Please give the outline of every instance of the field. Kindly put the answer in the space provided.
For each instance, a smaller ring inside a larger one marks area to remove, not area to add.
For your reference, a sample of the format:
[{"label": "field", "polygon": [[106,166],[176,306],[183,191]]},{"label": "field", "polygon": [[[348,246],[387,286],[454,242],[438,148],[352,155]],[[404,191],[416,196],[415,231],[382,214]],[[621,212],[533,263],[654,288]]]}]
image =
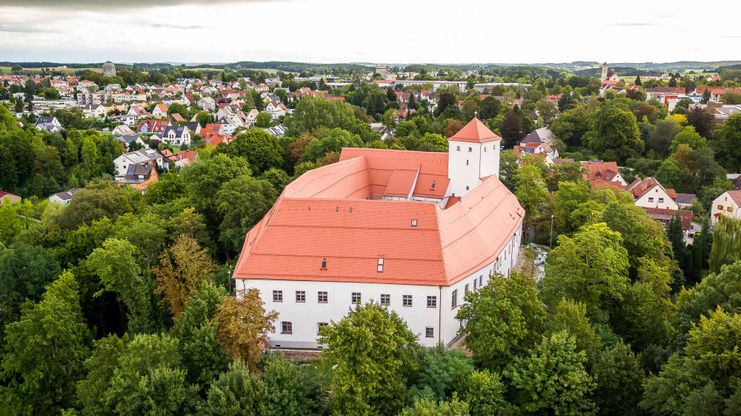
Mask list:
[{"label": "field", "polygon": [[[73,74],[78,71],[87,71],[102,72],[102,69],[98,67],[72,68],[62,67],[48,67],[46,68],[24,68],[23,72],[39,73],[44,69],[60,72],[64,74]],[[0,74],[11,74],[11,66],[0,66]]]}]

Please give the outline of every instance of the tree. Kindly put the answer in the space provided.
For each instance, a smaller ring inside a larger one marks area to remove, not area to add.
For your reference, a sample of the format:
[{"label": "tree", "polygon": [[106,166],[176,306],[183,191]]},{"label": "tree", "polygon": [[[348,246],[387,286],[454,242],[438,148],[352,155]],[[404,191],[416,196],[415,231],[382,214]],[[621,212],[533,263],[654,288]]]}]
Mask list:
[{"label": "tree", "polygon": [[739,347],[741,336],[741,316],[737,313],[727,313],[719,307],[707,317],[702,316],[698,324],[690,330],[688,343],[684,348],[684,356],[673,354],[661,368],[660,373],[649,377],[646,383],[641,407],[653,414],[730,415],[737,413],[738,397],[739,392],[738,375],[741,370],[741,355]]},{"label": "tree", "polygon": [[77,383],[77,397],[83,408],[82,414],[87,416],[108,414],[105,399],[105,393],[113,376],[115,370],[119,363],[120,356],[125,353],[128,336],[121,338],[115,335],[111,335],[94,342],[94,347],[91,355],[85,360],[84,365],[87,374],[85,378]]},{"label": "tree", "polygon": [[245,236],[251,227],[258,222],[271,207],[277,197],[277,193],[270,182],[244,175],[228,181],[217,194],[213,202],[222,219],[219,225],[220,232],[219,239],[225,247],[234,252],[239,252]]},{"label": "tree", "polygon": [[183,365],[187,371],[187,381],[204,387],[209,384],[222,372],[226,370],[229,358],[217,340],[217,325],[212,321],[219,307],[226,295],[225,291],[209,281],[203,281],[198,291],[190,299],[187,306],[183,312],[175,321],[171,335],[178,340],[178,347],[183,360]]},{"label": "tree", "polygon": [[666,156],[668,154],[671,143],[672,144],[675,137],[680,131],[681,127],[674,121],[670,119],[663,120],[658,120],[652,130],[646,143],[649,148],[655,151],[660,155]]},{"label": "tree", "polygon": [[467,293],[466,302],[457,314],[458,319],[465,323],[460,333],[465,335],[466,346],[472,351],[474,361],[478,365],[496,372],[501,369],[514,357],[525,353],[540,337],[544,328],[546,314],[541,302],[538,298],[534,280],[514,271],[508,279],[498,274],[492,276],[488,284],[478,291]]},{"label": "tree", "polygon": [[701,318],[719,307],[731,311],[741,309],[741,279],[737,279],[741,274],[741,261],[728,265],[722,266],[719,273],[712,273],[704,277],[700,283],[690,289],[683,289],[680,293],[677,300],[677,309],[674,326],[677,338],[677,345],[681,347],[685,344],[689,331]]},{"label": "tree", "polygon": [[741,259],[741,220],[738,220],[721,216],[719,221],[715,225],[713,231],[713,241],[709,260],[710,272],[718,273],[723,265],[733,263]]},{"label": "tree", "polygon": [[356,306],[341,320],[321,329],[319,342],[328,346],[323,353],[328,362],[335,367],[331,382],[331,408],[335,414],[396,414],[402,407],[407,398],[407,387],[408,372],[414,368],[414,356],[419,348],[415,336],[406,326],[405,322],[394,312],[374,303]]},{"label": "tree", "polygon": [[23,306],[20,320],[9,324],[5,328],[5,342],[1,368],[2,372],[3,386],[0,390],[0,413],[11,415],[33,414],[38,415],[56,415],[63,409],[72,405],[75,397],[74,382],[83,377],[82,364],[89,351],[90,334],[83,320],[79,301],[78,286],[73,275],[69,272],[64,272],[58,279],[49,285],[40,302],[34,304],[29,302]]},{"label": "tree", "polygon": [[398,416],[469,416],[469,407],[468,403],[458,400],[457,397],[449,402],[444,401],[436,402],[428,398],[415,401],[413,407],[404,409]]},{"label": "tree", "polygon": [[233,360],[243,362],[252,370],[257,369],[263,353],[268,347],[267,334],[274,330],[274,322],[277,318],[277,313],[273,311],[267,313],[264,308],[264,304],[259,295],[259,290],[253,288],[246,291],[242,290],[237,292],[237,296],[228,296],[219,304],[216,314],[213,319],[217,326],[217,339],[222,347]]},{"label": "tree", "polygon": [[287,117],[285,124],[289,131],[289,134],[296,137],[303,133],[311,132],[321,127],[332,128],[340,128],[348,130],[352,128],[358,121],[351,105],[340,101],[328,100],[317,97],[304,97],[299,101],[290,117]]},{"label": "tree", "polygon": [[200,125],[201,127],[205,127],[207,123],[208,124],[213,122],[213,118],[211,114],[207,112],[200,112],[196,114],[196,120]]},{"label": "tree", "polygon": [[716,130],[716,139],[713,143],[718,153],[718,158],[721,164],[731,172],[735,172],[741,170],[741,149],[738,148],[741,146],[741,114],[733,114],[725,121],[721,127]]},{"label": "tree", "polygon": [[419,358],[419,365],[420,371],[416,376],[416,381],[413,388],[417,396],[428,396],[437,400],[446,400],[452,397],[455,388],[461,384],[468,376],[473,369],[473,363],[460,351],[451,350],[447,352],[441,344],[436,347],[422,351]]},{"label": "tree", "polygon": [[592,365],[591,373],[597,384],[593,394],[594,400],[597,406],[599,415],[642,415],[638,405],[641,397],[644,374],[635,355],[631,350],[630,346],[619,341],[618,343],[601,351]]},{"label": "tree", "polygon": [[694,127],[699,134],[707,139],[712,139],[712,133],[714,120],[714,116],[703,108],[695,107],[686,113],[688,124]]},{"label": "tree", "polygon": [[94,250],[87,258],[86,264],[99,278],[105,290],[115,292],[121,301],[127,306],[128,327],[131,332],[147,332],[153,328],[153,312],[151,295],[152,291],[151,281],[143,276],[141,268],[136,259],[138,251],[129,241],[114,239],[108,239],[103,242],[102,246]]},{"label": "tree", "polygon": [[562,235],[558,237],[558,245],[549,253],[545,276],[541,281],[541,294],[547,305],[556,305],[562,297],[585,303],[589,318],[596,323],[607,323],[609,316],[609,306],[614,300],[621,301],[628,285],[628,253],[622,246],[622,236],[617,232],[613,231],[603,222],[582,227],[573,237]]},{"label": "tree", "polygon": [[643,150],[644,144],[640,137],[636,118],[632,112],[617,105],[603,104],[595,114],[594,125],[591,131],[591,148],[606,160],[613,160],[623,164],[628,158],[639,155]]},{"label": "tree", "polygon": [[[283,150],[277,140],[265,131],[260,129],[252,129],[244,133],[240,134],[224,148],[223,152],[232,157],[242,157],[248,160],[250,165],[253,169],[255,174],[259,174],[271,168],[281,168],[284,162]],[[217,152],[221,152],[222,150],[218,148]]]},{"label": "tree", "polygon": [[575,338],[577,350],[585,352],[590,362],[594,360],[602,346],[602,341],[598,335],[587,317],[587,310],[585,304],[566,299],[561,299],[554,309],[548,320],[547,327],[550,334],[556,333],[562,331],[566,331]]},{"label": "tree", "polygon": [[309,142],[306,147],[304,152],[300,159],[302,161],[315,161],[330,152],[339,152],[344,147],[360,147],[364,144],[359,136],[341,128],[326,129],[322,128],[315,132],[316,139]]},{"label": "tree", "polygon": [[543,180],[540,169],[536,166],[531,164],[525,164],[516,171],[513,178],[515,185],[515,194],[527,215],[526,223],[532,226],[536,223],[538,219],[543,217],[545,213],[545,206],[548,196],[548,192],[545,181]]},{"label": "tree", "polygon": [[535,106],[538,113],[538,120],[541,126],[549,126],[554,119],[558,116],[558,107],[553,102],[546,99],[541,99],[536,102]]},{"label": "tree", "polygon": [[178,317],[184,310],[190,297],[199,290],[203,281],[212,281],[216,268],[207,251],[199,246],[196,240],[187,235],[179,235],[172,247],[164,251],[161,256],[160,266],[152,270],[158,283],[154,292],[165,296],[168,305],[173,316]]},{"label": "tree", "polygon": [[206,159],[201,160],[185,169],[182,174],[189,195],[193,202],[195,208],[205,215],[207,220],[213,224],[217,223],[216,212],[214,205],[214,197],[224,184],[242,175],[251,175],[251,170],[246,159],[238,157],[231,158],[223,154],[216,154]]},{"label": "tree", "polygon": [[72,230],[83,224],[90,224],[93,220],[105,217],[115,220],[119,215],[136,210],[141,200],[141,194],[129,187],[118,185],[108,180],[100,180],[89,184],[75,194],[74,199],[57,219],[58,224],[65,229]]},{"label": "tree", "polygon": [[575,338],[563,331],[542,339],[527,357],[515,357],[504,373],[511,382],[515,402],[523,414],[588,414],[593,412],[594,406],[589,397],[596,384],[585,370],[586,354],[576,350]]},{"label": "tree", "polygon": [[488,96],[482,100],[479,106],[479,116],[482,120],[486,120],[494,118],[501,112],[501,101],[495,97],[491,96]]},{"label": "tree", "polygon": [[498,373],[492,373],[487,370],[476,371],[470,373],[468,377],[463,383],[462,399],[470,405],[471,416],[480,416],[503,415],[508,414],[511,406],[506,401],[504,397],[505,387]]},{"label": "tree", "polygon": [[575,108],[562,112],[556,120],[554,120],[550,127],[551,129],[558,138],[570,146],[582,146],[582,139],[589,130],[589,126],[592,115],[591,111],[584,105],[578,105]]},{"label": "tree", "polygon": [[264,128],[270,127],[272,124],[273,119],[271,115],[271,114],[264,112],[258,114],[255,121],[255,127]]},{"label": "tree", "polygon": [[579,228],[582,224],[576,223],[572,217],[572,214],[580,204],[590,200],[590,191],[589,184],[585,181],[581,180],[577,182],[560,182],[557,189],[554,193],[552,199],[554,220],[558,229],[565,233],[570,233]]},{"label": "tree", "polygon": [[248,414],[257,415],[266,415],[265,401],[267,393],[266,387],[258,375],[252,373],[244,363],[240,362],[232,363],[228,370],[220,375],[216,381],[209,388],[204,409],[204,414],[216,416],[236,416]]},{"label": "tree", "polygon": [[666,241],[664,228],[660,224],[648,217],[640,207],[635,206],[632,200],[612,201],[607,204],[600,218],[614,231],[618,232],[622,237],[622,244],[627,251],[631,269],[631,276],[635,276],[635,272],[643,256],[662,262],[666,261],[665,254]]},{"label": "tree", "polygon": [[138,334],[128,343],[114,371],[104,395],[107,409],[121,415],[162,414],[186,414],[195,406],[195,388],[185,383],[185,371],[180,368],[181,358],[178,352],[177,340],[163,334]]},{"label": "tree", "polygon": [[518,115],[515,111],[511,110],[504,113],[504,117],[500,131],[504,141],[503,146],[509,149],[517,145],[522,138],[524,138],[527,132],[524,130],[522,117]]},{"label": "tree", "polygon": [[272,355],[267,357],[264,363],[263,379],[265,384],[267,394],[266,401],[266,415],[273,416],[308,416],[318,414],[321,410],[322,405],[320,396],[322,387],[320,377],[316,374],[307,371],[308,367],[299,365],[285,358],[281,355]]},{"label": "tree", "polygon": [[678,146],[682,144],[686,144],[687,145],[694,150],[707,146],[707,140],[698,133],[693,126],[684,126],[681,131],[675,135],[669,148],[669,151],[673,153],[677,150]]}]

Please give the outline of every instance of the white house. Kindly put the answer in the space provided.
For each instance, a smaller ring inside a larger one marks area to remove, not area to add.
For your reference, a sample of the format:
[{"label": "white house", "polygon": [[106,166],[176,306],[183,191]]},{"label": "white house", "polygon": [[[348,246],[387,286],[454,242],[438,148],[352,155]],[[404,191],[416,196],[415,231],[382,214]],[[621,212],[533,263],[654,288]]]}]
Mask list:
[{"label": "white house", "polygon": [[741,190],[734,190],[730,191],[726,191],[713,201],[711,212],[711,220],[712,224],[716,224],[719,220],[721,216],[737,219],[741,219]]},{"label": "white house", "polygon": [[163,142],[176,146],[184,146],[182,145],[191,146],[191,134],[190,130],[187,126],[181,125],[177,126],[169,125],[162,134],[161,138]]},{"label": "white house", "polygon": [[167,117],[168,113],[168,106],[164,103],[158,103],[154,108],[152,112],[152,115],[157,118],[162,118]]},{"label": "white house", "polygon": [[114,164],[116,171],[116,176],[121,177],[125,176],[129,167],[129,166],[151,161],[155,162],[158,167],[163,168],[163,157],[157,150],[151,149],[141,149],[131,152],[125,153],[114,159]]},{"label": "white house", "polygon": [[343,318],[354,304],[374,301],[397,312],[424,346],[449,345],[456,340],[461,325],[456,316],[467,292],[478,290],[489,281],[494,273],[509,274],[519,254],[524,211],[515,197],[498,178],[499,138],[475,118],[449,141],[449,153],[343,148],[339,162],[309,171],[288,185],[266,216],[249,231],[233,275],[237,291],[255,288],[259,290],[266,309],[278,311],[277,327],[268,337],[274,348],[323,348],[317,341],[318,328]]},{"label": "white house", "polygon": [[676,201],[676,192],[672,189],[666,189],[654,178],[649,177],[644,179],[637,179],[627,187],[627,191],[632,193],[635,199],[635,204],[640,207],[645,208],[653,208],[675,210],[679,210],[679,206]]},{"label": "white house", "polygon": [[51,133],[55,132],[59,132],[63,130],[63,128],[61,124],[56,117],[40,116],[37,120],[35,124],[37,130],[50,132]]},{"label": "white house", "polygon": [[47,199],[52,202],[64,205],[68,205],[72,200],[73,196],[80,188],[74,188],[67,191],[59,192],[52,195]]},{"label": "white house", "polygon": [[288,111],[287,107],[282,103],[278,101],[271,101],[265,107],[264,111],[268,113],[272,116],[273,120],[277,120],[281,117],[286,115]]},{"label": "white house", "polygon": [[204,97],[199,100],[198,99],[197,105],[201,108],[207,111],[212,112],[215,110],[216,106],[216,102],[213,98],[209,97]]}]

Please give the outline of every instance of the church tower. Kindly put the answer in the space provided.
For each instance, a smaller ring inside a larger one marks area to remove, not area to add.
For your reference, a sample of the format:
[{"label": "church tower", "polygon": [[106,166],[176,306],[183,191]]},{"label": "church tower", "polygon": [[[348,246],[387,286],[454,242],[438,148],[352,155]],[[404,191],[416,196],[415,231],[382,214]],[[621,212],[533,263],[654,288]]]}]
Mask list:
[{"label": "church tower", "polygon": [[448,174],[450,181],[447,196],[453,196],[462,197],[481,183],[481,179],[492,175],[499,176],[500,149],[501,138],[494,133],[476,117],[475,117],[457,133],[448,139],[449,144],[448,167]]},{"label": "church tower", "polygon": [[603,81],[607,80],[608,76],[608,67],[607,63],[603,63],[602,69],[601,72],[601,81]]}]

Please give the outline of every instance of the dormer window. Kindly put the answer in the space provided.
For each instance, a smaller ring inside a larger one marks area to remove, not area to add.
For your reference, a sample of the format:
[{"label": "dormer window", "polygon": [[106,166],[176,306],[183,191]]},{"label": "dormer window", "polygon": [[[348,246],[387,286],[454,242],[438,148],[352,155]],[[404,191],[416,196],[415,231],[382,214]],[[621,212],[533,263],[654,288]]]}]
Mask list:
[{"label": "dormer window", "polygon": [[384,258],[381,256],[379,256],[377,262],[377,271],[378,273],[382,273],[384,268]]},{"label": "dormer window", "polygon": [[327,259],[325,258],[323,258],[321,262],[321,270],[327,270]]},{"label": "dormer window", "polygon": [[411,219],[411,227],[417,227],[417,219]]},{"label": "dormer window", "polygon": [[436,186],[436,184],[435,180],[433,180],[430,187],[431,190],[434,190]]}]

